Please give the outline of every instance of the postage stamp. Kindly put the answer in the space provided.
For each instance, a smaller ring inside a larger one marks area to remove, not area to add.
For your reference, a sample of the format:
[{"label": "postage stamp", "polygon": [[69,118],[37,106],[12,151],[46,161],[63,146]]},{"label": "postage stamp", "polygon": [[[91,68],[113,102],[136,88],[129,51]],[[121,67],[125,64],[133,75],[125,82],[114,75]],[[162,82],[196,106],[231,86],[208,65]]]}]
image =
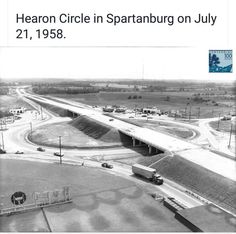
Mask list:
[{"label": "postage stamp", "polygon": [[209,72],[212,73],[232,73],[233,71],[233,55],[232,50],[209,50]]}]

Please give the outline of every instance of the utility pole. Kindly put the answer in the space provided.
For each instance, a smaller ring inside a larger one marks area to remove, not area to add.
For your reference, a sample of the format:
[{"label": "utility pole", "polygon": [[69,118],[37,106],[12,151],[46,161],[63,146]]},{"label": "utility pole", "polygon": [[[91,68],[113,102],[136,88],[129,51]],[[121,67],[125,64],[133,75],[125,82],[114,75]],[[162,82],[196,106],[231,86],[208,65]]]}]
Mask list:
[{"label": "utility pole", "polygon": [[33,132],[32,126],[32,122],[30,122],[30,133],[32,137],[32,130]]},{"label": "utility pole", "polygon": [[61,149],[61,136],[59,136],[59,148],[60,160],[60,164],[62,164],[62,160]]},{"label": "utility pole", "polygon": [[220,121],[220,117],[221,113],[219,113],[218,124],[217,130],[219,131]]},{"label": "utility pole", "polygon": [[200,117],[200,107],[198,107],[198,120]]},{"label": "utility pole", "polygon": [[41,118],[43,121],[43,113],[42,106],[40,106]]},{"label": "utility pole", "polygon": [[192,107],[190,102],[190,104],[189,117],[189,122],[191,119],[191,109]]},{"label": "utility pole", "polygon": [[232,131],[232,125],[233,125],[231,121],[230,135],[229,141],[228,148],[230,148],[231,141]]},{"label": "utility pole", "polygon": [[4,144],[4,139],[3,132],[1,132],[2,143],[2,147],[3,151],[5,147]]}]

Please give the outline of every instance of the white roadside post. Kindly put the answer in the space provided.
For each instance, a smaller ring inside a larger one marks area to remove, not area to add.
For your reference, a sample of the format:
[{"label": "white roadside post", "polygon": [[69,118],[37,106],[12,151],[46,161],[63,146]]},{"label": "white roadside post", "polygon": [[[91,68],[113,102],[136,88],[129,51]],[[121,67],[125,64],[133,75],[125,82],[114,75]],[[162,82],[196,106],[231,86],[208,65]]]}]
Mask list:
[{"label": "white roadside post", "polygon": [[235,118],[231,120],[230,133],[229,141],[228,148],[230,148],[231,143],[231,139],[232,135],[233,125],[235,125]]}]

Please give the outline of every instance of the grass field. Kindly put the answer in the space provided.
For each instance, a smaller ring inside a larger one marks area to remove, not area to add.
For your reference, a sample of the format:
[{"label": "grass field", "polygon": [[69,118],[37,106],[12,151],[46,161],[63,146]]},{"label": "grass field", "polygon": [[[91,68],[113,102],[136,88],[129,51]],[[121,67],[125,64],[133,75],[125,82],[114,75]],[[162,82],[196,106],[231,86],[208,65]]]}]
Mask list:
[{"label": "grass field", "polygon": [[30,110],[33,109],[29,104],[25,102],[20,98],[16,96],[8,95],[0,95],[0,106],[1,110],[7,111],[12,108],[14,108],[25,107],[25,108]]},{"label": "grass field", "polygon": [[236,182],[222,176],[206,169],[200,166],[182,158],[178,156],[172,157],[167,157],[156,164],[152,166],[157,169],[160,174],[169,179],[172,180],[205,198],[235,213],[236,213]]},{"label": "grass field", "polygon": [[[219,120],[221,121],[213,121],[208,124],[214,129],[218,131],[224,132],[228,132],[229,133],[231,129],[231,123],[232,123],[231,120],[226,120],[228,121]],[[232,124],[232,133],[235,135],[236,133],[236,125],[234,124]],[[219,125],[219,130],[218,128]]]},{"label": "grass field", "polygon": [[[148,120],[128,119],[129,124],[130,123],[137,124],[138,126],[142,126],[153,130],[158,131],[182,138],[187,139],[193,136],[193,130],[177,125],[179,124],[174,124],[162,122],[158,121]],[[199,134],[196,132],[195,130],[196,134]]]},{"label": "grass field", "polygon": [[58,147],[58,136],[62,136],[62,148],[79,148],[110,147],[126,145],[131,145],[131,138],[126,136],[115,129],[109,127],[101,123],[97,123],[89,118],[87,117],[81,116],[69,122],[64,122],[47,125],[37,128],[33,130],[32,135],[29,135],[29,140],[37,144],[49,146]]},{"label": "grass field", "polygon": [[[50,227],[53,232],[129,232],[185,232],[189,230],[175,219],[173,213],[164,207],[161,203],[157,202],[143,191],[146,191],[132,182],[117,176],[107,173],[105,169],[90,168],[86,167],[32,162],[20,160],[14,160],[0,159],[1,169],[0,185],[1,185],[0,195],[8,195],[8,201],[10,195],[16,191],[22,191],[26,193],[29,203],[34,191],[40,192],[45,191],[50,191],[54,189],[59,189],[64,186],[69,186],[71,191],[73,202],[65,205],[43,208]],[[0,231],[7,232],[17,232],[48,231],[41,212],[31,212],[22,214],[3,217],[0,218]]]},{"label": "grass field", "polygon": [[[204,118],[215,117],[221,113],[221,115],[227,114],[233,110],[234,102],[233,100],[222,100],[222,96],[216,97],[206,97],[211,101],[207,102],[197,102],[192,100],[194,92],[99,92],[101,93],[89,94],[67,95],[60,94],[54,96],[69,99],[90,105],[96,105],[100,106],[111,105],[120,105],[125,106],[132,109],[136,107],[140,107],[155,106],[163,111],[176,110],[181,110],[185,111],[186,107],[188,117],[190,110],[190,102],[191,104],[191,118],[197,118],[199,114],[199,106],[200,108],[200,118]],[[133,95],[142,96],[142,99],[128,99],[129,96],[135,96]],[[170,98],[167,101],[167,95]]]}]

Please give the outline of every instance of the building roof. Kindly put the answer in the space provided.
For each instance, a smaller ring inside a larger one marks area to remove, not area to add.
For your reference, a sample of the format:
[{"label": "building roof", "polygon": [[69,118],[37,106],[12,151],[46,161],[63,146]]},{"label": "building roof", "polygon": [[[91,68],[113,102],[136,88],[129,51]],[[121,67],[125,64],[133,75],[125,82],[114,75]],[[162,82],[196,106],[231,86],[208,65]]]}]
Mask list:
[{"label": "building roof", "polygon": [[183,223],[189,228],[193,231],[212,232],[236,232],[236,217],[230,214],[216,206],[212,204],[207,204],[209,205],[200,206],[192,208],[182,210],[177,212],[176,217],[177,219]]}]

